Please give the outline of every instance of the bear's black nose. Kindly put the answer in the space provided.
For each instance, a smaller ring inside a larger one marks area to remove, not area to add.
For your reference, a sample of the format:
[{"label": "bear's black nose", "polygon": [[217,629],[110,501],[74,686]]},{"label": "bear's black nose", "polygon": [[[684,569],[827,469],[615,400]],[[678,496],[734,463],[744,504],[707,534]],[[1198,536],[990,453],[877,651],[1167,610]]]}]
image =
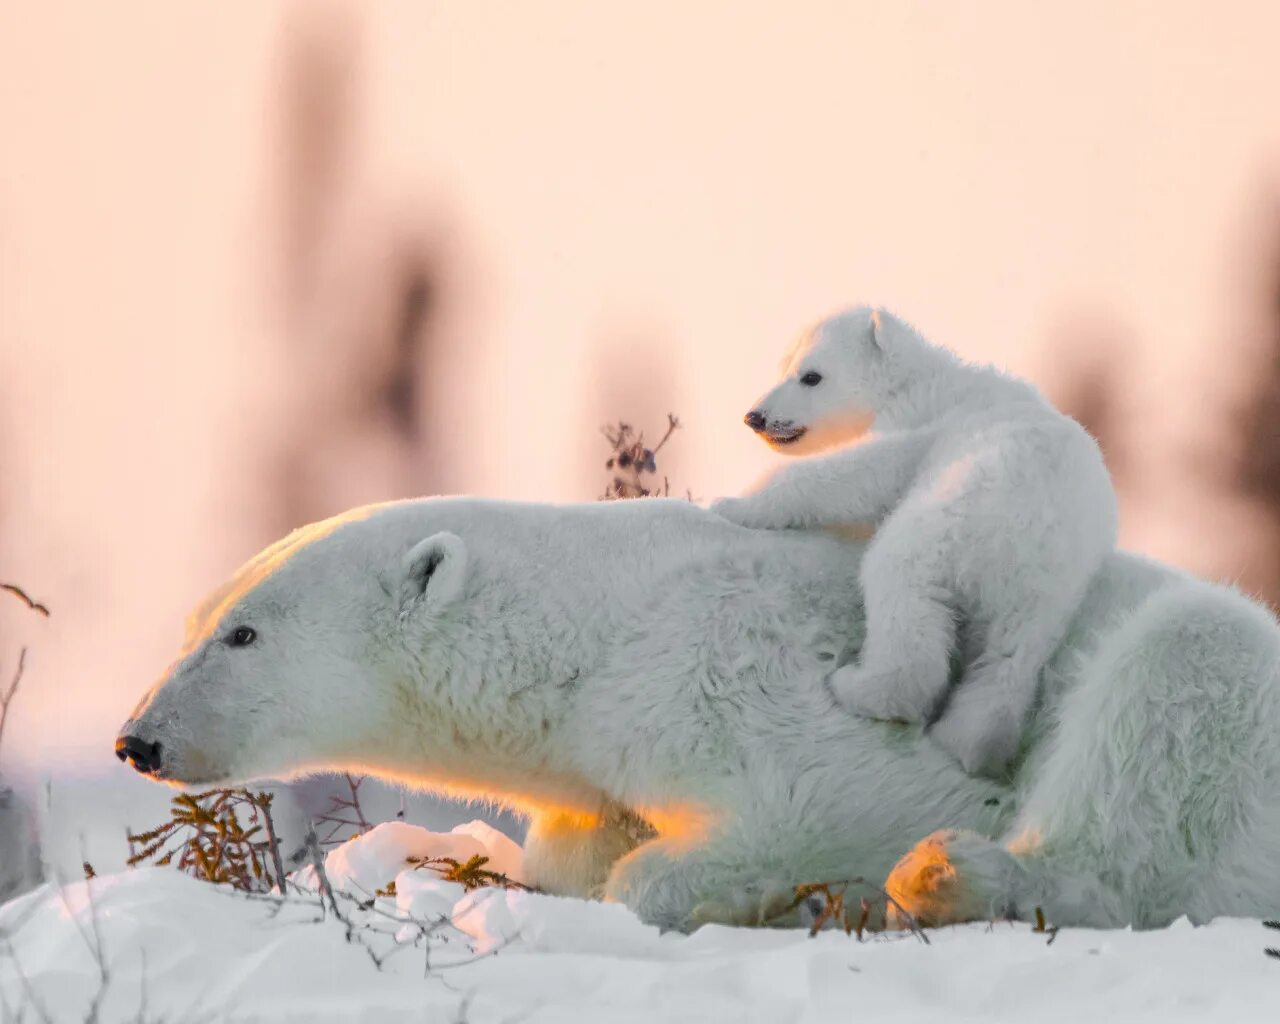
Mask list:
[{"label": "bear's black nose", "polygon": [[759,410],[752,410],[745,415],[744,419],[744,423],[755,432],[763,432],[766,426],[766,418]]},{"label": "bear's black nose", "polygon": [[138,772],[149,775],[155,774],[161,766],[161,744],[157,742],[148,743],[135,736],[129,735],[117,738],[115,749],[116,755],[121,761],[130,762]]}]

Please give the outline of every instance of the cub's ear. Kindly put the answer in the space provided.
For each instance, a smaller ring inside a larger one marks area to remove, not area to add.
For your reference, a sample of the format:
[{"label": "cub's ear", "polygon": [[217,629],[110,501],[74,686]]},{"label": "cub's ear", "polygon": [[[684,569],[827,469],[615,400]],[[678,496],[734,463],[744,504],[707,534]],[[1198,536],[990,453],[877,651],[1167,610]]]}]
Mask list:
[{"label": "cub's ear", "polygon": [[885,309],[873,309],[870,316],[870,326],[871,340],[874,346],[881,351],[891,350],[904,334],[909,333],[911,329],[901,320]]},{"label": "cub's ear", "polygon": [[439,532],[417,543],[403,556],[399,571],[399,598],[401,613],[408,614],[416,610],[439,611],[446,607],[459,596],[467,574],[468,556],[465,544],[461,538],[451,532]]}]

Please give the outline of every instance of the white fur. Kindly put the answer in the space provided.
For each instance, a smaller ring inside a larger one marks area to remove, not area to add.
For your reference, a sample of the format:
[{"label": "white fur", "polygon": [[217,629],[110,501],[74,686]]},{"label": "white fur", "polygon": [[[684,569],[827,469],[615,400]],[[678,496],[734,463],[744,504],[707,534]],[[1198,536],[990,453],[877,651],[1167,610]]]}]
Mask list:
[{"label": "white fur", "polygon": [[[966,364],[887,313],[863,307],[829,319],[814,329],[789,358],[786,378],[756,405],[766,424],[761,434],[779,451],[795,453],[846,440],[873,421],[877,433],[861,444],[789,466],[748,497],[720,500],[712,510],[744,526],[773,528],[846,525],[868,520],[879,524],[862,565],[861,580],[868,609],[867,635],[859,663],[838,667],[830,683],[843,706],[873,718],[935,723],[930,736],[972,772],[999,776],[1013,759],[1035,696],[1038,674],[1064,633],[1095,571],[1115,545],[1117,514],[1114,492],[1098,446],[1079,424],[1052,408],[1029,384],[984,366]],[[965,682],[945,705],[958,626],[964,634]]]},{"label": "white fur", "polygon": [[[525,864],[548,891],[621,899],[647,920],[677,928],[708,920],[760,921],[786,904],[779,897],[798,883],[855,877],[882,878],[915,841],[938,830],[968,830],[934,839],[933,861],[952,852],[948,892],[926,894],[938,920],[995,909],[1028,914],[1040,904],[1058,924],[1158,925],[1183,914],[1280,914],[1280,629],[1264,610],[1235,594],[1117,553],[1100,568],[1067,637],[1043,673],[1044,709],[1032,722],[1029,755],[1012,786],[969,776],[915,727],[838,714],[823,680],[834,660],[857,653],[862,613],[856,582],[861,547],[817,533],[745,530],[684,502],[663,499],[562,507],[429,498],[365,510],[299,532],[255,559],[193,618],[185,652],[124,726],[124,734],[161,745],[161,778],[200,786],[334,768],[367,771],[444,792],[494,798],[533,816]],[[925,893],[929,879],[904,862],[892,879],[897,892]],[[239,624],[258,630],[254,644],[236,649],[225,642]],[[427,537],[443,558],[406,557]]]}]

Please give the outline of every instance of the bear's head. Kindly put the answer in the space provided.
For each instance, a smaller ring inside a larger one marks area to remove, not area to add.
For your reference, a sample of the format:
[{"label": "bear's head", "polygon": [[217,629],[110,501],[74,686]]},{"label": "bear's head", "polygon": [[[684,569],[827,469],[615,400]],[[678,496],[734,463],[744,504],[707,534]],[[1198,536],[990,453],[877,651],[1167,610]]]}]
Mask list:
[{"label": "bear's head", "polygon": [[869,430],[878,416],[927,361],[933,348],[909,325],[885,311],[862,306],[831,316],[800,336],[783,362],[783,380],[755,404],[744,420],[768,445],[785,454],[808,454],[852,441]]},{"label": "bear's head", "polygon": [[457,534],[441,532],[422,538],[367,527],[376,506],[300,529],[251,560],[191,616],[180,656],[134,710],[116,738],[116,755],[144,774],[178,785],[221,785],[358,763],[367,757],[370,738],[383,735],[398,712],[396,688],[385,681],[412,674],[416,666],[400,664],[416,646],[402,642],[403,633],[425,638],[462,592],[468,569],[467,549]]}]

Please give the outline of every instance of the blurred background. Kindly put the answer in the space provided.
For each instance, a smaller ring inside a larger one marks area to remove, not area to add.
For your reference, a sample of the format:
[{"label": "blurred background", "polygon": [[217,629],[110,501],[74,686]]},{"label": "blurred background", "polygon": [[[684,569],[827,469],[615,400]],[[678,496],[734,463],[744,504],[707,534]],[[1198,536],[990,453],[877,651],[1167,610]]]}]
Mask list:
[{"label": "blurred background", "polygon": [[674,490],[703,500],[746,488],[774,459],[739,422],[801,326],[861,299],[890,306],[960,353],[1028,376],[1101,437],[1121,495],[1124,545],[1280,600],[1280,117],[1276,105],[1280,5],[1268,2],[799,2],[283,2],[14,3],[0,4],[0,579],[20,583],[54,611],[47,621],[0,601],[0,683],[9,680],[22,644],[31,648],[0,752],[0,772],[44,789],[51,829],[82,830],[89,811],[141,825],[168,794],[135,778],[110,755],[115,728],[176,651],[187,609],[252,553],[292,527],[367,501],[442,491],[548,500],[594,499],[604,490],[602,422],[623,418],[660,436],[670,410],[685,424],[661,455]]}]

